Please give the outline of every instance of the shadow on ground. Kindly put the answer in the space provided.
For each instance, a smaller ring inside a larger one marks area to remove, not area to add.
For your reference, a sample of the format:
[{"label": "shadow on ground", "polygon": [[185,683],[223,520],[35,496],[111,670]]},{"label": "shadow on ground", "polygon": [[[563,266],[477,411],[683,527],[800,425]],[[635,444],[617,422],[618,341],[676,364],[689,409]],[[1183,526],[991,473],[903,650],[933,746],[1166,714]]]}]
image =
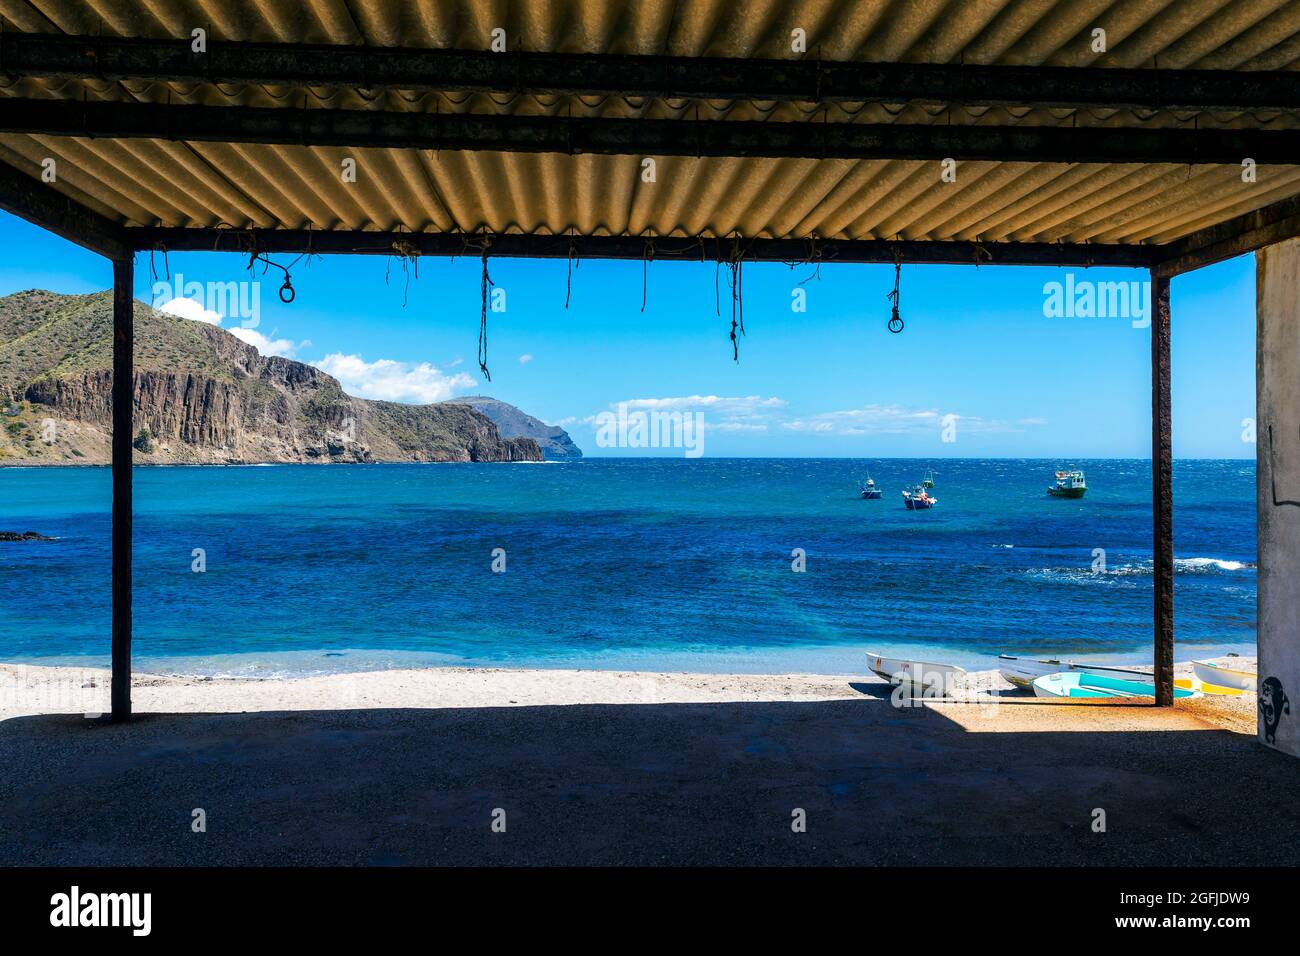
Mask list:
[{"label": "shadow on ground", "polygon": [[[0,865],[519,864],[1272,864],[1300,864],[1300,812],[1295,801],[1300,763],[1262,748],[1252,737],[1220,730],[970,733],[940,708],[900,709],[866,698],[820,702],[625,705],[146,715],[125,726],[97,725],[75,716],[23,717],[0,722]],[[207,833],[190,831],[194,808],[206,811]],[[806,833],[791,831],[794,808],[806,811]],[[491,832],[495,808],[505,809],[506,833]],[[1106,833],[1093,832],[1094,808],[1106,812]]]}]

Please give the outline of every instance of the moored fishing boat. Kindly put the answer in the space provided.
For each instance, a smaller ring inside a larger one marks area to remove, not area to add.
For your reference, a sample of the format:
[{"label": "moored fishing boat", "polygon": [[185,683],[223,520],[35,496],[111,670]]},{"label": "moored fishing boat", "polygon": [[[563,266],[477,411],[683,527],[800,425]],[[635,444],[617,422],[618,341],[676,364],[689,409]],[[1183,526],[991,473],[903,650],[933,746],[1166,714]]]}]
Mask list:
[{"label": "moored fishing boat", "polygon": [[1087,488],[1084,473],[1080,470],[1055,471],[1055,484],[1048,487],[1047,492],[1050,496],[1073,499],[1082,498],[1086,492]]},{"label": "moored fishing boat", "polygon": [[905,489],[902,494],[905,505],[908,510],[925,510],[934,507],[937,503],[937,499],[930,495],[921,485],[917,485],[910,491]]},{"label": "moored fishing boat", "polygon": [[[1032,683],[1035,695],[1042,698],[1068,698],[1072,699],[1093,698],[1154,698],[1154,683],[1136,681],[1087,672],[1068,671],[1037,677]],[[1174,686],[1174,699],[1182,699],[1199,696],[1200,692],[1189,687]]]},{"label": "moored fishing boat", "polygon": [[867,651],[869,670],[895,685],[904,686],[913,693],[935,693],[949,695],[965,686],[966,672],[963,668],[953,665],[885,657]]},{"label": "moored fishing boat", "polygon": [[860,494],[861,498],[871,500],[877,500],[883,498],[883,492],[875,483],[869,472],[860,485]]},{"label": "moored fishing boat", "polygon": [[935,483],[934,480],[935,473],[932,469],[927,468],[926,473],[922,482],[922,486],[927,489],[933,488]]}]

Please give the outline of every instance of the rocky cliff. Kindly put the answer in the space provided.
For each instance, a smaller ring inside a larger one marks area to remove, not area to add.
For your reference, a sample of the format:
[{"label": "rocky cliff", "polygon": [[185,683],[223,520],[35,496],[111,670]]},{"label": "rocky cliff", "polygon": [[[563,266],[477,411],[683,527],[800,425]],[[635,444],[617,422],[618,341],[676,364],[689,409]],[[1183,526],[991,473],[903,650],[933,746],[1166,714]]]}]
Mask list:
[{"label": "rocky cliff", "polygon": [[579,460],[583,454],[564,429],[558,426],[551,426],[509,404],[487,396],[465,396],[451,400],[459,404],[465,404],[487,416],[495,423],[503,436],[530,438],[537,442],[545,459],[549,461]]},{"label": "rocky cliff", "polygon": [[[280,357],[267,357],[219,327],[170,316],[135,303],[134,445],[136,463],[195,463],[426,461],[540,461],[543,455],[536,441],[521,437],[504,438],[491,419],[465,404],[408,405],[360,399],[345,394],[338,380],[309,365]],[[31,290],[0,299],[0,464],[104,463],[110,460],[111,414],[111,294],[68,296]]]}]

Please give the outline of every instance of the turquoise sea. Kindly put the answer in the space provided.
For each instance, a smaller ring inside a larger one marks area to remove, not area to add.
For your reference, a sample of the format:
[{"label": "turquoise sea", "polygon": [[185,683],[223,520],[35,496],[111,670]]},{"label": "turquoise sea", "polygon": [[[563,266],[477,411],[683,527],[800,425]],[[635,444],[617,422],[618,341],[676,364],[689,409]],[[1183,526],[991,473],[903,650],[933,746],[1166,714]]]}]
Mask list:
[{"label": "turquoise sea", "polygon": [[[267,675],[426,665],[580,667],[702,671],[860,673],[865,649],[989,666],[999,652],[1053,653],[1149,661],[1152,601],[1150,463],[1141,459],[1070,462],[1086,471],[1090,490],[1082,501],[1050,500],[1044,491],[1058,462],[1014,460],[701,459],[594,459],[562,464],[450,464],[137,468],[135,480],[135,654],[139,668],[185,673]],[[105,468],[0,468],[0,529],[53,534],[55,542],[0,543],[0,660],[106,664],[109,650],[110,474]],[[1255,615],[1254,464],[1248,461],[1175,462],[1176,658],[1231,650],[1253,654]],[[899,492],[920,479],[927,465],[936,469],[936,510],[905,511]],[[861,500],[856,485],[867,470],[886,491],[883,501]],[[806,571],[792,572],[793,550],[804,549]],[[505,572],[492,571],[497,548],[504,550]],[[192,570],[200,548],[207,570]]]}]

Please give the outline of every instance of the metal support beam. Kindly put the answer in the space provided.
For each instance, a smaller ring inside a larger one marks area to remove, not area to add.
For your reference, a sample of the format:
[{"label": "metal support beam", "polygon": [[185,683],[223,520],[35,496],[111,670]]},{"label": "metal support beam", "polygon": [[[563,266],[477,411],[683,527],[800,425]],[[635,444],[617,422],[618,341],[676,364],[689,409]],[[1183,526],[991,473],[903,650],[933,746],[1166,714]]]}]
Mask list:
[{"label": "metal support beam", "polygon": [[111,704],[113,722],[125,722],[131,715],[132,565],[132,472],[134,385],[133,362],[133,258],[113,260],[113,278],[112,481],[112,567],[111,571],[112,617],[111,633],[112,649]]},{"label": "metal support beam", "polygon": [[849,102],[1044,106],[1068,108],[1101,107],[1120,109],[1256,111],[1300,109],[1300,76],[1291,71],[1249,71],[825,62],[812,58],[786,60],[524,52],[494,53],[486,50],[386,48],[354,46],[209,41],[204,53],[193,52],[190,39],[159,39],[7,33],[0,37],[0,63],[10,76],[109,80],[136,79],[164,82],[348,87],[423,91],[614,95],[725,100],[774,100],[818,103]]},{"label": "metal support beam", "polygon": [[1294,196],[1195,232],[1164,247],[1153,271],[1158,275],[1170,277],[1300,236],[1300,196]]},{"label": "metal support beam", "polygon": [[114,259],[129,255],[130,251],[117,224],[81,205],[60,191],[56,184],[48,184],[0,161],[0,208],[101,255]]},{"label": "metal support beam", "polygon": [[660,237],[355,231],[265,230],[135,227],[124,230],[128,242],[137,250],[200,251],[385,255],[479,256],[485,247],[492,258],[512,258],[664,260],[724,262],[739,257],[747,261],[870,263],[926,263],[931,264],[1150,267],[1154,247],[1107,244],[1017,243],[949,241],[782,239],[761,238]]},{"label": "metal support beam", "polygon": [[1260,164],[1293,163],[1300,152],[1300,129],[1133,128],[737,121],[677,119],[619,119],[324,109],[225,107],[1,97],[0,132],[99,138],[366,148],[409,148],[439,150],[675,156],[936,160],[940,159],[1072,163],[1116,163],[1237,164],[1246,156]]},{"label": "metal support beam", "polygon": [[1152,325],[1151,336],[1153,522],[1154,528],[1153,561],[1154,595],[1154,653],[1156,702],[1157,706],[1171,706],[1173,700],[1174,588],[1172,490],[1171,394],[1170,340],[1171,336],[1170,280],[1152,273],[1151,280]]}]

